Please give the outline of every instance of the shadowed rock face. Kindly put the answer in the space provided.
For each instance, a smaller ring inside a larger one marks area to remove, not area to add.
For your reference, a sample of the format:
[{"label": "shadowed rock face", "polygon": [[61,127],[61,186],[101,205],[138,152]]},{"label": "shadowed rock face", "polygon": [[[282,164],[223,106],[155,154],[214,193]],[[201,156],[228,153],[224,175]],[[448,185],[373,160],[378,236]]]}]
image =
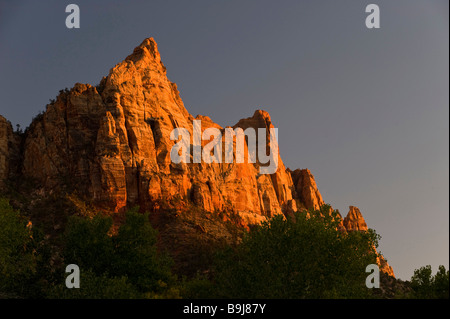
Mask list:
[{"label": "shadowed rock face", "polygon": [[0,116],[0,187],[4,187],[4,181],[8,178],[9,166],[9,151],[8,142],[13,133],[12,127],[10,123],[2,116]]},{"label": "shadowed rock face", "polygon": [[298,169],[292,172],[292,177],[294,181],[295,189],[301,201],[307,209],[311,209],[318,210],[324,203],[324,202],[315,182],[314,177],[308,169]]},{"label": "shadowed rock face", "polygon": [[20,134],[14,132],[11,123],[4,118],[4,117],[0,115],[0,191],[6,187],[5,183],[12,174],[17,175],[20,165],[20,148],[21,138]]},{"label": "shadowed rock face", "polygon": [[[194,205],[205,211],[232,211],[240,215],[245,224],[255,224],[277,214],[287,214],[304,209],[319,209],[324,203],[311,172],[306,169],[291,171],[285,167],[278,154],[278,170],[273,174],[259,174],[260,163],[191,163],[184,163],[176,164],[171,161],[170,154],[172,147],[176,142],[169,138],[174,128],[186,128],[190,133],[192,150],[193,120],[201,120],[201,131],[214,126],[224,134],[224,129],[206,116],[199,115],[195,118],[187,111],[180,97],[176,84],[169,81],[155,41],[150,38],[144,40],[131,54],[113,68],[98,86],[77,83],[71,90],[61,91],[55,102],[49,104],[43,114],[34,119],[22,140],[13,131],[10,123],[0,116],[0,188],[12,172],[38,181],[43,191],[55,189],[65,184],[90,201],[97,208],[116,213],[137,204],[144,209],[151,209],[158,206],[161,201],[172,203],[177,207],[186,207]],[[258,109],[251,117],[240,120],[232,128],[263,128],[267,131],[274,126],[268,113]],[[346,229],[352,230],[368,229],[358,209],[353,207],[343,222]],[[248,148],[245,142],[244,149],[246,155]],[[203,147],[210,141],[202,141]]]}]

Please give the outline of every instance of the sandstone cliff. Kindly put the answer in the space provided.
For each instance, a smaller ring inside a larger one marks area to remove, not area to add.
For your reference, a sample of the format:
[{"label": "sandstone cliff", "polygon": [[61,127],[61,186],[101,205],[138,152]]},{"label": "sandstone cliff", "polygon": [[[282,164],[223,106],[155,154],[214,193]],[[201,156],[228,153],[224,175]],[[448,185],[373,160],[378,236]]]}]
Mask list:
[{"label": "sandstone cliff", "polygon": [[[0,187],[7,180],[13,171],[38,183],[38,187],[44,191],[57,189],[64,185],[92,203],[96,208],[111,212],[120,212],[131,206],[137,205],[146,210],[157,209],[163,203],[174,203],[178,207],[193,205],[206,212],[229,211],[237,213],[246,225],[259,223],[269,217],[279,214],[287,215],[303,209],[319,209],[324,203],[313,176],[309,170],[305,169],[292,171],[286,168],[278,155],[278,170],[270,175],[258,173],[261,163],[173,163],[169,155],[175,142],[169,138],[174,128],[186,128],[192,137],[194,120],[201,120],[201,132],[210,127],[225,130],[208,117],[199,115],[194,118],[186,109],[180,97],[176,84],[169,81],[155,41],[150,38],[145,40],[124,60],[111,69],[108,75],[96,86],[78,83],[70,90],[61,91],[55,101],[48,105],[44,113],[35,118],[22,138],[14,134],[11,125],[0,116]],[[268,113],[258,109],[251,117],[241,120],[231,128],[263,128],[267,131],[274,126]],[[368,229],[358,209],[352,207],[342,226],[348,231]]]},{"label": "sandstone cliff", "polygon": [[[170,201],[174,198],[193,203],[206,211],[231,209],[252,223],[288,210],[295,211],[302,202],[296,193],[291,176],[279,157],[277,173],[270,175],[258,174],[259,163],[223,163],[173,164],[170,158],[170,151],[175,142],[170,140],[170,133],[175,128],[187,128],[192,136],[193,119],[202,120],[202,131],[210,127],[224,129],[204,116],[194,117],[187,112],[179,95],[176,85],[168,80],[154,39],[146,39],[131,55],[113,68],[97,87],[86,84],[76,84],[69,92],[62,92],[41,117],[35,120],[27,131],[24,144],[23,174],[41,182],[44,188],[53,188],[68,178],[77,190],[88,198],[92,198],[96,205],[106,210],[119,211],[128,206],[139,205],[149,209],[161,200]],[[252,117],[240,121],[234,127],[273,128],[269,114],[263,111],[256,111]],[[314,195],[308,196],[306,188],[303,193],[305,198],[314,197],[318,191],[310,187]],[[307,176],[304,183],[314,185],[313,181],[309,183]]]}]

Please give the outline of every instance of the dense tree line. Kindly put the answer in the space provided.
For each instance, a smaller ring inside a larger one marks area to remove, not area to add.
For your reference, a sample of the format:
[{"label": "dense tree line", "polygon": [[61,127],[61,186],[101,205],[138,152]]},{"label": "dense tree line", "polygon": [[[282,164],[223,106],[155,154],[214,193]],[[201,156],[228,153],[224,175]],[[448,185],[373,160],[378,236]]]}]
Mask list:
[{"label": "dense tree line", "polygon": [[[275,217],[246,233],[239,244],[219,249],[214,252],[214,261],[208,274],[191,278],[175,275],[172,270],[174,262],[167,253],[159,251],[157,247],[158,233],[149,222],[148,214],[142,214],[135,210],[127,211],[124,222],[114,228],[112,218],[101,214],[91,217],[70,216],[60,239],[61,262],[55,262],[43,232],[31,226],[27,219],[11,207],[7,199],[0,199],[0,298],[244,298],[373,298],[372,290],[365,287],[366,265],[376,263],[376,252],[379,236],[373,231],[348,233],[339,231],[337,213],[327,214],[328,206],[322,210],[296,214],[291,218]],[[433,277],[430,265],[416,270],[411,280],[412,293],[403,298],[449,298],[449,273],[442,265]],[[65,268],[66,264],[77,264],[80,269],[80,288],[68,289],[65,284]]]}]

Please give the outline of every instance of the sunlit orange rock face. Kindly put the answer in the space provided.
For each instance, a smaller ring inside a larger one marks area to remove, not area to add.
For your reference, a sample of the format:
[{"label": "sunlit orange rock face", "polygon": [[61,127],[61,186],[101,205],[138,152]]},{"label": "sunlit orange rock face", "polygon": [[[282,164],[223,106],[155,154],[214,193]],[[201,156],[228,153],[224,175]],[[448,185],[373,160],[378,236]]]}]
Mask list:
[{"label": "sunlit orange rock face", "polygon": [[[20,142],[7,121],[0,116],[0,184],[11,174],[11,166],[20,174],[39,182],[42,190],[53,190],[64,184],[69,184],[79,196],[86,198],[97,208],[113,212],[119,212],[137,204],[144,209],[158,208],[161,201],[168,202],[180,207],[196,206],[205,211],[231,211],[238,214],[246,225],[259,223],[274,215],[282,214],[287,215],[303,209],[319,209],[324,203],[313,176],[309,170],[305,169],[292,171],[286,168],[278,154],[278,170],[273,174],[259,174],[260,163],[191,163],[178,163],[173,163],[170,156],[171,150],[176,141],[170,139],[171,132],[176,128],[186,128],[193,137],[193,120],[201,120],[201,131],[213,127],[225,132],[223,128],[208,117],[200,115],[194,118],[186,109],[180,97],[176,84],[169,81],[155,41],[151,38],[145,40],[123,61],[113,67],[97,86],[77,83],[72,89],[61,92],[54,102],[48,105],[46,111],[34,119],[22,140],[22,152],[16,150]],[[274,127],[269,113],[258,109],[252,116],[238,121],[232,128],[263,128],[267,130]],[[350,230],[363,228],[363,224],[352,210],[343,222]],[[21,153],[20,159],[13,154]],[[201,141],[204,146],[209,141]]]},{"label": "sunlit orange rock face", "polygon": [[[287,210],[295,211],[302,206],[290,176],[279,156],[277,173],[271,175],[259,174],[259,163],[172,163],[170,156],[172,146],[177,142],[170,139],[170,134],[174,128],[186,128],[193,136],[193,120],[201,120],[202,131],[210,127],[225,130],[206,116],[193,117],[185,108],[175,84],[169,81],[155,41],[151,38],[145,40],[122,62],[115,66],[96,88],[88,84],[77,84],[68,92],[60,94],[54,103],[49,105],[45,113],[31,124],[26,136],[23,163],[23,173],[42,182],[44,187],[51,188],[68,179],[84,194],[102,208],[117,211],[135,205],[150,207],[159,200],[170,201],[174,199],[189,202],[207,211],[233,210],[250,223],[256,223],[276,214],[282,214]],[[269,113],[258,110],[253,116],[239,121],[233,128],[274,128]]]},{"label": "sunlit orange rock face", "polygon": [[347,231],[366,231],[369,229],[368,228],[364,219],[360,211],[357,207],[353,206],[349,206],[349,211],[346,217],[344,218],[343,223]]}]

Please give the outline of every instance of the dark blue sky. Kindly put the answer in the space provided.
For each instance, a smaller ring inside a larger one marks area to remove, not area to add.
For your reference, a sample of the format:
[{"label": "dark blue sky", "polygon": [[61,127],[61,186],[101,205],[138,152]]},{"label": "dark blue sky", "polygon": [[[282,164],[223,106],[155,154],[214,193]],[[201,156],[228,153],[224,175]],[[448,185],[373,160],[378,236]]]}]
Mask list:
[{"label": "dark blue sky", "polygon": [[[349,205],[359,206],[369,226],[383,236],[379,246],[399,278],[410,279],[414,269],[429,263],[435,272],[439,263],[449,267],[449,100],[448,1],[412,0],[382,1],[262,1],[198,1],[0,1],[0,113],[15,124],[27,127],[33,118],[60,90],[77,82],[95,84],[147,37],[155,37],[170,80],[177,84],[189,113],[207,115],[222,126],[235,124],[240,118],[251,116],[256,108],[268,111],[279,130],[280,153],[287,167],[293,168],[310,168],[325,200],[346,215]],[[381,11],[381,29],[370,30],[365,27],[365,5],[377,3]],[[81,29],[67,29],[65,7],[71,3],[79,4],[81,12]]]}]

